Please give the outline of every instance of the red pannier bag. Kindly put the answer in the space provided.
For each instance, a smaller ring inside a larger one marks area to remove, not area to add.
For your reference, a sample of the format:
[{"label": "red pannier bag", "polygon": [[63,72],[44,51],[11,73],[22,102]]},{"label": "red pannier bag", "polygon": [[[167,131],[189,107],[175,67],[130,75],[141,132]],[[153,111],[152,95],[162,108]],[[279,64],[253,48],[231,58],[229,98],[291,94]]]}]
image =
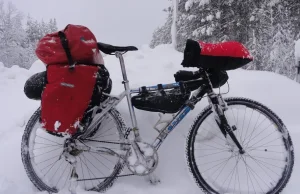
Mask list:
[{"label": "red pannier bag", "polygon": [[41,61],[47,65],[47,83],[41,97],[41,117],[43,128],[50,132],[54,133],[74,135],[78,131],[79,125],[88,107],[91,100],[96,82],[97,73],[100,67],[99,64],[104,64],[103,59],[98,49],[97,41],[94,35],[87,27],[69,24],[64,30],[46,35],[39,42],[36,49],[36,54]]},{"label": "red pannier bag", "polygon": [[185,67],[200,67],[209,69],[224,70],[231,70],[239,68],[247,64],[253,60],[253,58],[250,53],[244,45],[240,43],[235,41],[231,41],[218,43],[207,43],[200,41],[195,41],[188,38],[184,52],[184,58],[181,64]]}]

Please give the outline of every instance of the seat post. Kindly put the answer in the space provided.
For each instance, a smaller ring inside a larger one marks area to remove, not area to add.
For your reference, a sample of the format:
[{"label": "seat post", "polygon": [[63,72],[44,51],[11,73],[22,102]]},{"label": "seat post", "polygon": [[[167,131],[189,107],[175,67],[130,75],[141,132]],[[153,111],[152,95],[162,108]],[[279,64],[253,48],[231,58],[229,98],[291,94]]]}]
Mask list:
[{"label": "seat post", "polygon": [[[124,83],[129,82],[127,78],[127,74],[126,72],[124,60],[122,54],[120,52],[116,52],[115,54],[118,59],[119,59],[122,73],[123,79],[123,81],[126,82]],[[127,89],[126,87],[125,89]]]},{"label": "seat post", "polygon": [[[123,82],[126,93],[126,94],[128,105],[129,110],[132,123],[133,128],[136,129],[137,127],[137,122],[136,115],[135,115],[131,100],[131,96],[130,92],[129,81],[127,77],[125,66],[124,59],[121,53],[120,52],[116,52],[115,54],[118,59],[119,59],[122,73],[123,78]],[[137,133],[136,135],[138,135]]]}]

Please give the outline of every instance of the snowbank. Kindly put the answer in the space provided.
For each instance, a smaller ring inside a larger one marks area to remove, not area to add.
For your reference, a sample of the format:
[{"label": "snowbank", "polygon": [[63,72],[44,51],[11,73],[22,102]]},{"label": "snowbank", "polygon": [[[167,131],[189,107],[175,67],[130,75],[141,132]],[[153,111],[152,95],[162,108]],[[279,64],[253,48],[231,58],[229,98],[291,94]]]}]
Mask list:
[{"label": "snowbank", "polygon": [[35,73],[41,72],[46,70],[46,66],[45,65],[42,61],[38,60],[36,61],[32,64],[32,65],[29,70],[30,72],[30,73],[34,74]]},{"label": "snowbank", "polygon": [[[32,65],[30,70],[21,69],[16,66],[9,68],[0,67],[0,89],[1,93],[0,98],[0,153],[1,157],[0,166],[0,194],[34,194],[36,191],[27,177],[23,168],[20,155],[20,144],[25,124],[33,112],[39,107],[40,102],[27,99],[23,92],[24,82],[34,73],[42,71],[46,68],[39,60]],[[239,70],[229,71],[229,75],[230,93],[224,96],[236,96],[252,98],[265,104],[275,111],[283,120],[291,133],[295,148],[296,162],[293,175],[284,193],[292,194],[296,194],[300,176],[300,164],[299,160],[300,152],[300,129],[299,119],[300,99],[300,85],[289,79],[274,73]],[[120,178],[107,193],[112,194],[120,193],[125,194],[129,193],[142,194],[187,194],[199,193],[200,191],[194,182],[190,177],[185,160],[185,138],[192,122],[195,117],[207,104],[207,100],[203,98],[203,101],[197,105],[196,109],[176,128],[164,143],[159,151],[160,161],[157,171],[157,175],[161,178],[162,183],[155,187],[150,185],[141,177]],[[144,46],[138,51],[125,54],[125,62],[129,80],[132,87],[137,87],[145,85],[174,82],[173,74],[178,70],[183,69],[180,65],[183,54],[173,50],[170,45],[161,45],[154,49],[150,49],[148,46]],[[157,121],[158,117],[157,113],[149,113],[137,110],[136,111],[142,136],[150,142],[157,133],[152,129],[152,125]],[[119,94],[123,89],[121,72],[117,58],[113,56],[107,56],[104,59],[113,81],[113,94]],[[128,122],[130,117],[127,112],[127,107],[125,100],[117,107]],[[227,92],[227,84],[222,88],[222,92]],[[82,192],[79,194],[89,194],[92,192]]]}]

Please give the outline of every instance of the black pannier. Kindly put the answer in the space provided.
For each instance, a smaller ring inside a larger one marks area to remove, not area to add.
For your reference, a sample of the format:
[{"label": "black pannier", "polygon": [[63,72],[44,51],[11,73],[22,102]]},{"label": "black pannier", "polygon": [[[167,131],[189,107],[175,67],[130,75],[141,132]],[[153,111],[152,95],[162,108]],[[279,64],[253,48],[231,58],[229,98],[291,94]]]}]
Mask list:
[{"label": "black pannier", "polygon": [[175,88],[177,89],[163,90],[159,90],[155,92],[152,92],[144,91],[135,96],[132,97],[132,105],[136,108],[142,110],[153,112],[169,113],[170,114],[178,112],[180,109],[189,98],[191,93],[190,92],[186,92],[184,93],[180,91],[182,90]]},{"label": "black pannier", "polygon": [[47,72],[45,71],[41,72],[40,72],[33,75],[27,80],[24,86],[24,92],[26,96],[30,99],[35,100],[41,100],[41,96],[44,89],[47,83]]}]

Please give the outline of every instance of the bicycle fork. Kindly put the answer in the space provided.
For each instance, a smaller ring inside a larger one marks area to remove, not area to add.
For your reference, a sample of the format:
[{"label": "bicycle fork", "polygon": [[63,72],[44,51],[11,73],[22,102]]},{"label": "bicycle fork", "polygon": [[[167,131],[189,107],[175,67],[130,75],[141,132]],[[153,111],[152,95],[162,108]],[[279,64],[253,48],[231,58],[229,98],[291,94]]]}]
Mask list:
[{"label": "bicycle fork", "polygon": [[212,109],[215,114],[215,119],[221,131],[225,138],[228,138],[226,137],[228,134],[238,148],[240,154],[244,154],[245,153],[244,149],[236,137],[234,133],[235,129],[236,131],[236,126],[230,126],[226,117],[224,113],[227,109],[227,107],[226,103],[221,96],[216,94],[215,94],[212,90],[210,94],[208,94],[209,98],[209,102],[212,106]]}]

